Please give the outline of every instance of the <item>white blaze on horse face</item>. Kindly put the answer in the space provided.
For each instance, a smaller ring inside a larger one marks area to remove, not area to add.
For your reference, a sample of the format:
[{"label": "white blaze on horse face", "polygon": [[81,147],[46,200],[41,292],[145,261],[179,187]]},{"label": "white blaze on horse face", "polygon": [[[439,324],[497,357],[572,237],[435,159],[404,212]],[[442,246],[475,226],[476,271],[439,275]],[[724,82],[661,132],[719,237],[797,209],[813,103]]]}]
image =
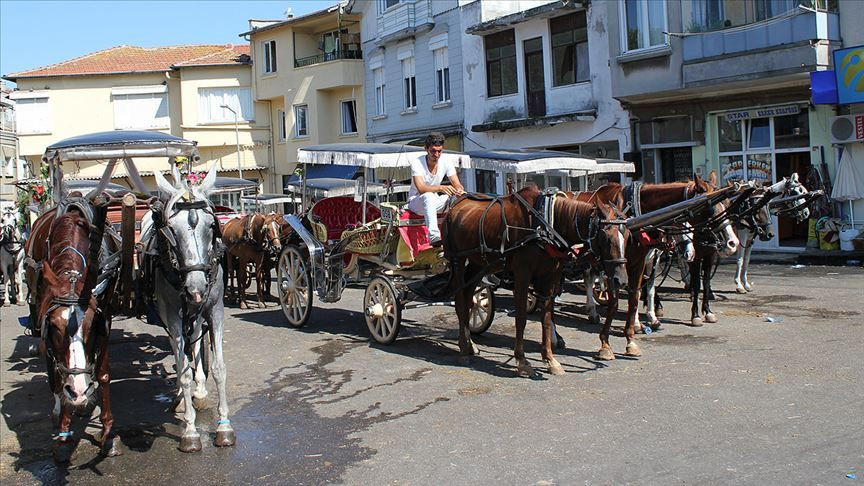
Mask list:
[{"label": "white blaze on horse face", "polygon": [[[72,374],[67,377],[65,391],[70,402],[74,405],[81,405],[87,402],[87,391],[90,387],[91,383],[91,378],[89,373],[82,373],[80,374]],[[86,353],[84,345],[83,334],[83,322],[79,322],[75,334],[70,337],[70,344],[68,354],[68,367],[71,369],[85,369],[87,365]],[[61,317],[68,321],[74,311],[72,307],[65,307],[61,313]],[[70,393],[66,388],[74,393]]]},{"label": "white blaze on horse face", "polygon": [[680,236],[681,241],[685,242],[684,257],[687,262],[693,262],[695,258],[695,246],[693,242],[694,236],[693,232],[692,227],[689,223],[685,223],[684,226],[688,231]]},{"label": "white blaze on horse face", "polygon": [[726,242],[725,247],[721,254],[725,256],[728,256],[736,252],[740,243],[738,238],[735,233],[731,224],[727,224],[724,230],[726,237]]}]

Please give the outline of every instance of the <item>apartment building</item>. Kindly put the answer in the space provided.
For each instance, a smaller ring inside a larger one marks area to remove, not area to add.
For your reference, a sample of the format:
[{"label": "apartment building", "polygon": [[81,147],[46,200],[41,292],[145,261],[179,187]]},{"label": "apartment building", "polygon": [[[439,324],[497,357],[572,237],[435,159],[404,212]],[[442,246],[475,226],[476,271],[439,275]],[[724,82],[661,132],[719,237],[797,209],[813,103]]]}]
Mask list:
[{"label": "apartment building", "polygon": [[15,122],[15,102],[8,97],[13,90],[4,83],[0,81],[0,213],[8,207],[14,207],[17,196],[14,184],[20,176],[24,174],[24,169],[18,158],[17,149],[17,138]]},{"label": "apartment building", "polygon": [[[361,35],[360,14],[348,12],[344,3],[301,16],[278,20],[249,20],[249,30],[240,35],[249,40],[254,64],[254,98],[267,104],[273,121],[272,136],[274,140],[275,172],[279,185],[272,189],[281,193],[285,183],[294,175],[297,164],[297,150],[305,146],[341,142],[366,142],[366,114],[363,77],[364,53],[361,47]],[[314,167],[308,177],[338,176],[350,178],[350,168],[335,169]]]},{"label": "apartment building", "polygon": [[[496,1],[461,1],[462,42],[466,149],[536,148],[569,151],[596,157],[621,158],[631,147],[628,114],[612,96],[609,63],[609,44],[610,2],[551,1],[546,0]],[[548,171],[534,176],[534,181],[544,187],[584,189],[585,181],[565,172]],[[472,175],[475,189],[482,192],[504,193],[504,181],[500,174],[478,170]],[[611,176],[620,180],[620,175]]]},{"label": "apartment building", "polygon": [[[271,170],[269,119],[265,104],[254,102],[252,96],[252,71],[248,46],[223,45],[191,45],[149,48],[133,46],[118,46],[52,65],[5,75],[4,79],[16,82],[18,88],[11,96],[16,102],[20,156],[26,159],[35,174],[39,174],[40,156],[51,143],[78,135],[95,132],[128,129],[160,131],[197,141],[202,160],[191,169],[201,172],[215,165],[222,175],[237,176],[241,170],[245,178],[261,182],[268,177]],[[63,165],[64,174],[72,178],[98,178],[102,173],[107,160]],[[143,159],[139,168],[144,175],[155,170],[166,170],[165,161]],[[122,167],[115,172],[115,178],[122,179],[125,175]]]}]

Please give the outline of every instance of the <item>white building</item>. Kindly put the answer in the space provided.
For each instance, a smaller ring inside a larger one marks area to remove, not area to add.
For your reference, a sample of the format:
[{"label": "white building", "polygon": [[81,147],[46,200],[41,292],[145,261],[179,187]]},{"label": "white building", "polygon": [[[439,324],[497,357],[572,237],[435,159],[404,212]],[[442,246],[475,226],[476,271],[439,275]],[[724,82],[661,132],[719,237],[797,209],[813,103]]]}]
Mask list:
[{"label": "white building", "polygon": [[[593,156],[620,158],[632,147],[628,114],[612,96],[609,62],[608,17],[607,2],[579,2],[554,0],[490,1],[461,1],[461,24],[467,35],[462,36],[465,128],[465,150],[513,148],[538,148],[571,151]],[[504,180],[499,174],[476,172],[476,191],[504,193]],[[563,187],[565,174],[546,174],[535,178],[540,185]]]}]

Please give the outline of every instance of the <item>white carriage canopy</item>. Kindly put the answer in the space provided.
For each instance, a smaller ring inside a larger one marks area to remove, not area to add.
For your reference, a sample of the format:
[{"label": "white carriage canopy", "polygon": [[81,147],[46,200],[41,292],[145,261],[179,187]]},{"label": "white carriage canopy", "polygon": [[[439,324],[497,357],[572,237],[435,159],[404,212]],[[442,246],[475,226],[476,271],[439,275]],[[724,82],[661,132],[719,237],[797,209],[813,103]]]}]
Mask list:
[{"label": "white carriage canopy", "polygon": [[624,172],[635,172],[635,167],[633,163],[612,159],[600,159],[572,153],[547,150],[513,149],[500,149],[496,150],[481,150],[467,152],[471,159],[472,168],[508,173],[523,174],[553,170],[560,171],[570,171],[574,176],[599,173]]},{"label": "white carriage canopy", "polygon": [[[315,178],[305,180],[306,191],[310,196],[318,198],[325,197],[351,196],[361,192],[357,188],[358,181],[354,179],[326,178]],[[371,195],[387,194],[387,188],[384,184],[376,183],[367,183],[367,193]],[[286,192],[299,193],[303,192],[303,181],[291,181],[284,188]],[[396,185],[391,188],[391,193],[407,192],[409,186],[405,185]]]},{"label": "white carriage canopy", "polygon": [[[424,148],[410,145],[381,143],[336,143],[305,147],[298,150],[298,161],[302,164],[332,164],[356,166],[373,169],[378,168],[385,168],[408,167],[411,160],[427,155]],[[466,168],[471,168],[470,157],[465,154],[445,150],[441,157],[446,160],[451,157],[455,167]]]}]

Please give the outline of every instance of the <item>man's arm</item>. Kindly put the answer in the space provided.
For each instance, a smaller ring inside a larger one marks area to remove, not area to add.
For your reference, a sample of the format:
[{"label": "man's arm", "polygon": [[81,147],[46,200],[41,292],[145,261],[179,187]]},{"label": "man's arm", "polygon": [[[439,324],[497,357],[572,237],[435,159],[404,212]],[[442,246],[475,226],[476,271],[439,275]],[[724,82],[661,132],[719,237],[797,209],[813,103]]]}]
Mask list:
[{"label": "man's arm", "polygon": [[450,176],[449,179],[453,185],[452,186],[442,185],[432,185],[426,184],[422,176],[415,175],[412,178],[414,184],[417,188],[419,194],[423,194],[428,192],[439,193],[444,193],[449,195],[458,194],[464,191],[456,176]]},{"label": "man's arm", "polygon": [[459,195],[465,192],[464,188],[459,179],[457,173],[452,173],[454,174],[447,176],[451,184],[451,187],[457,191],[454,193],[447,192],[452,195],[452,194]]}]

